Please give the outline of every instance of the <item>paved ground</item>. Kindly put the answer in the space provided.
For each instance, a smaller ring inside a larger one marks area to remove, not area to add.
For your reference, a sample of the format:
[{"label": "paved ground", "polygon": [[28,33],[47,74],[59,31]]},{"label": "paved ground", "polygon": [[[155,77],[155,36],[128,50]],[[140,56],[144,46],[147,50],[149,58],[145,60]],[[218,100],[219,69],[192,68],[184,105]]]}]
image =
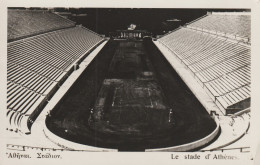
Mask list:
[{"label": "paved ground", "polygon": [[166,60],[152,43],[146,43],[139,41],[110,41],[101,51],[61,101],[52,112],[51,116],[46,119],[47,126],[52,132],[64,138],[75,142],[94,146],[110,148],[116,148],[120,150],[135,151],[141,151],[147,148],[155,148],[173,146],[195,141],[204,137],[213,131],[216,126],[214,122],[203,107]]}]

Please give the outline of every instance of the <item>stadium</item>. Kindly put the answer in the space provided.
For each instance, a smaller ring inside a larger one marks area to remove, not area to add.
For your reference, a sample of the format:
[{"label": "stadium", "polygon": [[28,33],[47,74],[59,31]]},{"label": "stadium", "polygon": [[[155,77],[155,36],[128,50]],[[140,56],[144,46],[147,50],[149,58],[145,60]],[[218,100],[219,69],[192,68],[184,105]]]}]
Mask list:
[{"label": "stadium", "polygon": [[149,152],[158,151],[179,152],[186,151],[207,152],[227,152],[250,153],[249,131],[250,126],[251,44],[251,10],[235,9],[129,9],[105,8],[101,9],[89,8],[8,8],[7,74],[7,95],[6,134],[8,138],[7,150],[24,151],[32,151],[36,150],[57,152],[66,151],[142,151]]}]

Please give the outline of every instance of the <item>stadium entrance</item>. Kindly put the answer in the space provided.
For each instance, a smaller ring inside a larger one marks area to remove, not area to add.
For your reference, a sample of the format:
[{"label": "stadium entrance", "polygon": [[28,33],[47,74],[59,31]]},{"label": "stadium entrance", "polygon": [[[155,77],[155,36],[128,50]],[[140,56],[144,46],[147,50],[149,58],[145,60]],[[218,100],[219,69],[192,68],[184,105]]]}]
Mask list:
[{"label": "stadium entrance", "polygon": [[111,32],[110,35],[111,38],[120,39],[143,39],[144,36],[150,36],[151,34],[145,30],[118,30],[115,32]]}]

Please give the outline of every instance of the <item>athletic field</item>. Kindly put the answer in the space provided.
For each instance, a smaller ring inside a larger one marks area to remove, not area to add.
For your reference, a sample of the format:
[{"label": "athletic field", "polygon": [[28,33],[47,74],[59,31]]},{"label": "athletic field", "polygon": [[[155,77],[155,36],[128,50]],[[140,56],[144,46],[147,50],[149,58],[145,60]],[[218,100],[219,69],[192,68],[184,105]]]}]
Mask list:
[{"label": "athletic field", "polygon": [[76,82],[52,112],[50,117],[46,120],[47,127],[55,134],[69,140],[79,143],[93,146],[118,149],[122,151],[143,151],[144,149],[166,147],[178,145],[194,141],[205,137],[215,129],[216,125],[203,107],[163,56],[151,42],[139,41],[119,40],[117,41],[109,41]]}]

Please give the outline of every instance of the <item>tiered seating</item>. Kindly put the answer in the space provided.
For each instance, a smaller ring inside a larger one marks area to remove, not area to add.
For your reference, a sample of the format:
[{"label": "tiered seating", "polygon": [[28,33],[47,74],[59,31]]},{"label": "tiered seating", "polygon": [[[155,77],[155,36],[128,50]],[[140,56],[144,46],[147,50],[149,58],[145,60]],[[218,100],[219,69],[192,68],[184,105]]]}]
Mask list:
[{"label": "tiered seating", "polygon": [[7,106],[8,108],[7,117],[9,117],[9,123],[11,127],[12,128],[17,127],[20,123],[19,119],[23,116],[23,115],[28,116],[39,106],[41,102],[45,101],[46,97],[31,90],[27,88],[22,87],[16,84],[13,84],[9,81],[8,80],[8,84],[12,84],[10,86],[11,86],[8,90],[8,94],[7,99],[8,97]]},{"label": "tiered seating", "polygon": [[75,26],[75,23],[71,21],[64,19],[61,17],[55,14],[48,11],[30,10],[13,10],[9,9],[8,12],[8,40],[13,40],[19,38],[37,34],[53,30],[69,27]]},{"label": "tiered seating", "polygon": [[213,31],[221,32],[229,34],[237,35],[243,37],[251,38],[251,19],[250,15],[240,14],[232,14],[224,13],[218,14],[213,12],[212,14],[209,14],[201,19],[195,22],[190,24],[189,26],[205,29]]},{"label": "tiered seating", "polygon": [[250,45],[243,44],[235,40],[232,40],[222,36],[215,35],[192,29],[183,27],[178,30],[171,33],[158,40],[161,42],[175,53],[178,58],[191,70],[201,83],[209,92],[214,100],[220,104],[222,110],[225,111],[233,105],[246,99],[250,98]]},{"label": "tiered seating", "polygon": [[73,27],[65,29],[47,33],[9,43],[8,46],[7,67],[7,78],[8,82],[7,93],[7,110],[8,108],[7,116],[9,117],[10,129],[16,129],[22,127],[21,122],[26,123],[30,115],[36,110],[41,109],[44,104],[51,96],[65,77],[70,73],[73,68],[73,64],[77,62],[85,55],[96,45],[103,40],[103,38],[88,30],[82,27]]},{"label": "tiered seating", "polygon": [[238,89],[246,85],[250,84],[250,69],[247,65],[246,67],[238,69],[220,77],[211,81],[205,83],[206,87],[211,88],[213,89],[211,90],[214,94],[214,96],[221,96],[232,91],[236,89]]},{"label": "tiered seating", "polygon": [[206,82],[219,77],[223,75],[224,74],[231,72],[239,68],[241,68],[249,65],[250,61],[250,53],[248,52],[245,54],[240,54],[232,58],[230,58],[209,68],[199,72],[197,72],[197,76],[199,77],[202,82]]},{"label": "tiered seating", "polygon": [[216,101],[217,101],[222,105],[225,107],[230,107],[230,106],[235,104],[239,102],[240,100],[244,100],[250,98],[250,92],[251,92],[250,88],[250,84],[246,85],[238,89],[219,97],[217,97]]}]

